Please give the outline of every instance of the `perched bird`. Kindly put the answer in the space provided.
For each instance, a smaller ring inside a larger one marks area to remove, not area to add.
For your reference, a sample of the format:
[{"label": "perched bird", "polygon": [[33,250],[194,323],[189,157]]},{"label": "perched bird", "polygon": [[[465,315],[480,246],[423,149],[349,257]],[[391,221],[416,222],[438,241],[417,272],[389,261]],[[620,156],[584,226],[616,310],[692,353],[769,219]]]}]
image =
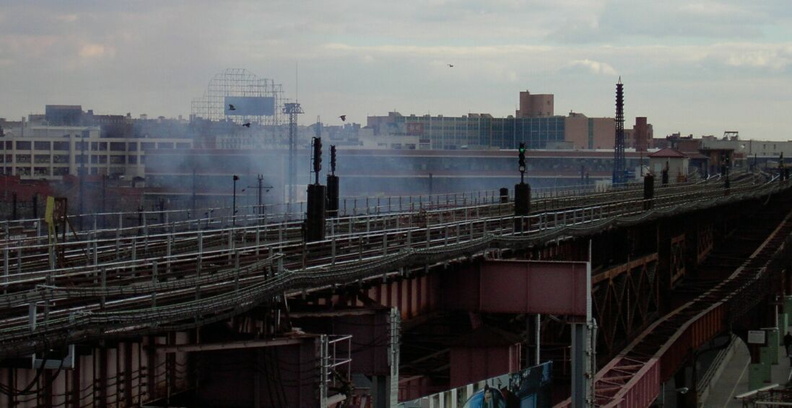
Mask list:
[{"label": "perched bird", "polygon": [[346,119],[346,115],[340,115],[339,118],[343,121],[347,120]]},{"label": "perched bird", "polygon": [[252,125],[251,124],[250,122],[245,122],[247,123],[245,123],[241,125],[248,128]]},{"label": "perched bird", "polygon": [[228,110],[232,111],[236,110],[235,106],[233,104],[229,104],[229,108]]}]

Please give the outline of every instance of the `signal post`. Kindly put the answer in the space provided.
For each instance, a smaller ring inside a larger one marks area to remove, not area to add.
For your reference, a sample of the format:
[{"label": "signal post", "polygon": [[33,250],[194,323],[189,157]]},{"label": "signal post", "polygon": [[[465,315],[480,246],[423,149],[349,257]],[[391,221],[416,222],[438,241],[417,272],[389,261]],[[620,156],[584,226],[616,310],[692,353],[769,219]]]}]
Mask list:
[{"label": "signal post", "polygon": [[526,169],[525,154],[525,142],[520,142],[518,150],[519,156],[518,169],[520,172],[521,179],[520,183],[515,185],[515,233],[520,232],[520,233],[528,229],[527,220],[525,217],[529,215],[530,211],[530,185],[524,182],[524,173]]}]

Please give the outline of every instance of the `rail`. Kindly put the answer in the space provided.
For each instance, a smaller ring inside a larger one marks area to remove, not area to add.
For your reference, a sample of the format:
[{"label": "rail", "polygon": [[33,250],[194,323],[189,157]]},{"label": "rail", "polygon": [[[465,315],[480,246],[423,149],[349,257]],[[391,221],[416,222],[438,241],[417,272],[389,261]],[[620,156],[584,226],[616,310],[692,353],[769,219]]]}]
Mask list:
[{"label": "rail", "polygon": [[[0,319],[0,358],[23,354],[60,344],[105,337],[120,337],[190,328],[227,318],[251,309],[264,300],[285,293],[298,293],[402,272],[413,267],[440,264],[456,259],[466,259],[495,249],[526,247],[562,237],[591,234],[607,226],[632,225],[673,214],[749,199],[766,197],[787,188],[786,184],[737,179],[727,195],[720,184],[707,183],[658,190],[654,200],[643,200],[637,190],[579,197],[555,197],[544,205],[539,199],[534,214],[516,218],[509,204],[484,204],[329,219],[327,240],[307,243],[301,239],[298,221],[212,230],[172,232],[143,236],[100,238],[49,245],[14,246],[5,241]],[[62,251],[69,265],[57,266],[54,251]]]}]

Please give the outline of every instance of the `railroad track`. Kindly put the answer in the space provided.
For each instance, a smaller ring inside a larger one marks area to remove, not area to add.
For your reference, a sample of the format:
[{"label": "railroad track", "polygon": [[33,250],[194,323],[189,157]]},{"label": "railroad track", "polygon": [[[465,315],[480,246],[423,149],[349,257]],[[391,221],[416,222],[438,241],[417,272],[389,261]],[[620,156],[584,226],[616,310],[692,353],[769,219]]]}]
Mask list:
[{"label": "railroad track", "polygon": [[[297,222],[209,231],[192,231],[137,237],[119,237],[64,243],[71,267],[54,268],[49,246],[38,246],[23,254],[22,247],[5,247],[3,293],[0,297],[0,357],[22,355],[58,342],[74,342],[94,338],[131,335],[192,327],[239,314],[276,295],[366,279],[413,266],[439,263],[487,250],[495,246],[523,245],[564,235],[586,234],[619,222],[636,223],[676,211],[684,211],[728,201],[766,196],[787,187],[775,183],[755,184],[738,179],[733,183],[730,195],[725,196],[721,185],[706,184],[666,189],[658,193],[649,212],[639,190],[578,197],[554,197],[555,204],[540,204],[553,210],[537,210],[521,220],[513,215],[509,203],[431,209],[416,213],[376,214],[364,217],[344,217],[328,220],[328,240],[306,243],[297,232]],[[529,227],[522,233],[514,233],[515,220]],[[12,263],[10,254],[20,254]],[[31,315],[31,305],[38,305]]]},{"label": "railroad track", "polygon": [[[655,386],[674,373],[687,355],[682,349],[695,349],[717,334],[714,330],[722,328],[726,319],[733,322],[766,297],[771,290],[772,274],[777,268],[767,268],[770,263],[789,252],[790,238],[792,231],[792,211],[765,241],[754,238],[750,247],[754,249],[748,258],[743,262],[725,279],[694,280],[689,294],[695,290],[699,295],[673,310],[654,323],[596,374],[594,388],[596,405],[604,407],[623,406],[648,406],[657,394],[648,391],[650,386]],[[747,246],[748,240],[742,239],[740,245]]]}]

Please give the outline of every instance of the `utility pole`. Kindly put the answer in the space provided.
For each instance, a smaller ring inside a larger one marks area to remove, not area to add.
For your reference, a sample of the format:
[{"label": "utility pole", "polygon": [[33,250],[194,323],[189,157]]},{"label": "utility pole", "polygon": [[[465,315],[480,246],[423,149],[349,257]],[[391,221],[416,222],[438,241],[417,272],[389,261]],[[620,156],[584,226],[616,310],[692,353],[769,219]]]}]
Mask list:
[{"label": "utility pole", "polygon": [[196,212],[196,172],[195,167],[193,167],[192,172],[192,213],[197,215]]},{"label": "utility pole", "polygon": [[[258,208],[257,213],[260,217],[264,213],[263,208],[262,190],[265,189],[268,191],[274,187],[270,186],[263,186],[263,175],[259,174],[257,177],[257,185],[256,187],[258,191],[258,195],[257,208]],[[248,188],[252,188],[254,186],[248,186]]]},{"label": "utility pole", "polygon": [[238,175],[233,175],[233,186],[232,207],[232,226],[236,226],[235,222],[237,210],[236,209],[236,184],[239,179]]}]

